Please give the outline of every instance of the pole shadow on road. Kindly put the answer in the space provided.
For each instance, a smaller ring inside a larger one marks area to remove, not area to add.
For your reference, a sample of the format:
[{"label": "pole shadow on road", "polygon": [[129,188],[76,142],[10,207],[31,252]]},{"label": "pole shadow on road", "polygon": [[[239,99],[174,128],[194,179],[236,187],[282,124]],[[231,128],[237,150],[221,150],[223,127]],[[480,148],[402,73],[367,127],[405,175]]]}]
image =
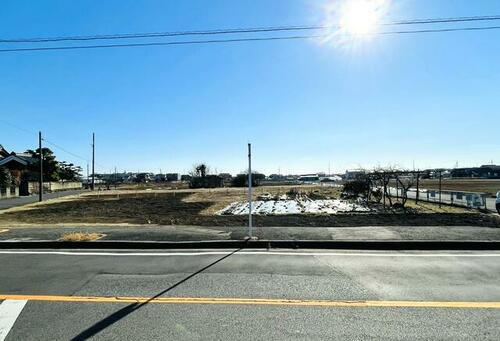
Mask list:
[{"label": "pole shadow on road", "polygon": [[119,310],[98,322],[93,325],[82,332],[73,338],[72,339],[73,341],[89,339],[106,328],[123,318],[135,311],[141,308],[151,302],[151,301],[172,290],[193,277],[238,252],[244,248],[239,248],[213,262],[199,270],[193,273],[164,290],[144,302],[140,303],[139,302],[133,303]]}]

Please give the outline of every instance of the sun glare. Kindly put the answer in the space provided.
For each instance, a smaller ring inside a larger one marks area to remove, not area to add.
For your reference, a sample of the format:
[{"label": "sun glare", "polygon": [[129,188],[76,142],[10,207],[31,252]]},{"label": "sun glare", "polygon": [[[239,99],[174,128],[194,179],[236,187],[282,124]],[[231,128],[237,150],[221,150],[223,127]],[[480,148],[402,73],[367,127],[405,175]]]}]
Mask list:
[{"label": "sun glare", "polygon": [[357,36],[368,35],[376,32],[377,29],[380,24],[381,17],[387,6],[387,0],[349,0],[351,1],[346,1],[340,9],[340,30],[343,32],[353,36]]}]

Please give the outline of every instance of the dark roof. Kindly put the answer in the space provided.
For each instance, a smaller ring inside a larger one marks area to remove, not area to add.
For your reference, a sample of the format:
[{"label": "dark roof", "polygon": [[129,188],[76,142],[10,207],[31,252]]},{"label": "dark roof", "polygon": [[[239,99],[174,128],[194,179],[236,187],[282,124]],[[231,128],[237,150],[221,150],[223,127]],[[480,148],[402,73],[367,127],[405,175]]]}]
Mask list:
[{"label": "dark roof", "polygon": [[10,162],[16,162],[21,164],[25,166],[28,164],[28,161],[24,160],[24,159],[19,157],[15,155],[10,155],[1,159],[0,160],[0,166],[2,166]]},{"label": "dark roof", "polygon": [[9,155],[8,151],[0,144],[0,157],[5,157]]}]

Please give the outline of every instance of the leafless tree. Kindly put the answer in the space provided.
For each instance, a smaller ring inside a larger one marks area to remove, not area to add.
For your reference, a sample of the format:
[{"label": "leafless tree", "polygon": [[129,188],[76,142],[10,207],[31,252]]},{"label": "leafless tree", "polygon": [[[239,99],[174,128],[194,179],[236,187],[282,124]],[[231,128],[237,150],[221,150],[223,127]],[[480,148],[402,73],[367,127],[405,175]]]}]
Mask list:
[{"label": "leafless tree", "polygon": [[408,199],[408,193],[409,189],[415,185],[417,179],[416,175],[412,172],[409,172],[401,171],[396,178],[397,183],[398,183],[402,190],[402,195],[401,199],[402,199],[401,203],[404,209],[406,203]]},{"label": "leafless tree", "polygon": [[208,173],[209,175],[210,170],[209,166],[204,163],[199,163],[194,165],[193,166],[193,170],[188,174],[191,175],[193,177],[198,177],[205,178]]}]

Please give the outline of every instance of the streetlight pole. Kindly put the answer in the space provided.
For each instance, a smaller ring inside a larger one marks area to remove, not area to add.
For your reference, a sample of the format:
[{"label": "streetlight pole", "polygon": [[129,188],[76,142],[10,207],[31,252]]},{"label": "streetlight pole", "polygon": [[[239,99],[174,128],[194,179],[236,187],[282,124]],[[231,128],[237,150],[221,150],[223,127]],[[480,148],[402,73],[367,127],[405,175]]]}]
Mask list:
[{"label": "streetlight pole", "polygon": [[94,191],[95,183],[95,133],[93,133],[92,138],[92,183],[91,187],[92,191]]},{"label": "streetlight pole", "polygon": [[251,239],[252,237],[252,181],[251,160],[251,143],[248,143],[248,189],[249,187],[248,193],[249,211],[248,230],[248,234]]},{"label": "streetlight pole", "polygon": [[40,163],[39,172],[39,200],[40,202],[43,201],[43,163],[42,144],[42,134],[40,130],[39,133],[39,165]]}]

